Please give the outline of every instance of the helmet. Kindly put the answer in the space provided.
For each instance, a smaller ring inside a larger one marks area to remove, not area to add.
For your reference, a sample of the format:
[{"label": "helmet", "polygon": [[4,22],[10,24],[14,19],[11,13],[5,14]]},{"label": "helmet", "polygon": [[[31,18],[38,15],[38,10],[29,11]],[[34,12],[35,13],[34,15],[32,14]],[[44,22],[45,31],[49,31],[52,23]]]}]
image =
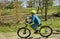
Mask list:
[{"label": "helmet", "polygon": [[36,11],[34,10],[31,11],[32,14],[36,14]]}]

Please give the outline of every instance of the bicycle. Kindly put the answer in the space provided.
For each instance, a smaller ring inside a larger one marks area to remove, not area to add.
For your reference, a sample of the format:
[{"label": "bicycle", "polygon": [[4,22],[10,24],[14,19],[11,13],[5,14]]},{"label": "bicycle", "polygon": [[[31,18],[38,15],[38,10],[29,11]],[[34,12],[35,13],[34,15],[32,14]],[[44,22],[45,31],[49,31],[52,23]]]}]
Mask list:
[{"label": "bicycle", "polygon": [[[27,26],[27,20],[25,20],[26,23],[25,24],[26,26],[18,29],[17,31],[17,35],[22,38],[27,38],[31,35],[31,31],[27,28],[28,24]],[[41,26],[40,24],[40,27],[38,31],[41,36],[44,37],[49,37],[52,33],[53,31],[51,27],[47,26]],[[43,34],[41,31],[45,30]]]}]

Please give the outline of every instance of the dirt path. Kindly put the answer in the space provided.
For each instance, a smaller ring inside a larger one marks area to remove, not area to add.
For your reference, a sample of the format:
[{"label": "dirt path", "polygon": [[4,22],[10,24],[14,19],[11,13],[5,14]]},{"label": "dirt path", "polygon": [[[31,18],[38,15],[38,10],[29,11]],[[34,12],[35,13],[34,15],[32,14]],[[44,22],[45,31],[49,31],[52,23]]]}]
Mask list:
[{"label": "dirt path", "polygon": [[[17,32],[11,32],[13,33],[9,32],[11,33],[0,33],[0,39],[21,39],[23,38],[19,38],[16,33]],[[53,34],[48,38],[41,37],[41,36],[37,34],[33,34],[28,38],[26,39],[60,39],[60,34]]]}]

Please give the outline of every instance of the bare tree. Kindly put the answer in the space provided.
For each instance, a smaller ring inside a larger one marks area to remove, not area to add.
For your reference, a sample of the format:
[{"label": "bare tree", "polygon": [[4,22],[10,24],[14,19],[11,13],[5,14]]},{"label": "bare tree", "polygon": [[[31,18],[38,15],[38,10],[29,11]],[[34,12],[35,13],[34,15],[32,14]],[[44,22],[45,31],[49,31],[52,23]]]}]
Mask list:
[{"label": "bare tree", "polygon": [[6,0],[3,1],[5,2],[1,2],[0,5],[0,24],[4,24],[1,22],[1,15],[3,10],[4,12],[4,8],[5,6]]},{"label": "bare tree", "polygon": [[[1,24],[1,12],[0,12],[0,24]],[[1,10],[0,10],[1,11]]]},{"label": "bare tree", "polygon": [[48,4],[48,0],[44,0],[45,8],[45,21],[47,21],[47,10]]},{"label": "bare tree", "polygon": [[15,12],[16,10],[15,15],[16,15],[17,23],[19,23],[19,21],[18,16],[19,18],[18,13],[18,0],[14,0]]},{"label": "bare tree", "polygon": [[53,2],[53,0],[44,0],[45,6],[45,21],[47,21],[47,20],[48,15],[47,17],[48,10],[48,6],[52,6]]}]

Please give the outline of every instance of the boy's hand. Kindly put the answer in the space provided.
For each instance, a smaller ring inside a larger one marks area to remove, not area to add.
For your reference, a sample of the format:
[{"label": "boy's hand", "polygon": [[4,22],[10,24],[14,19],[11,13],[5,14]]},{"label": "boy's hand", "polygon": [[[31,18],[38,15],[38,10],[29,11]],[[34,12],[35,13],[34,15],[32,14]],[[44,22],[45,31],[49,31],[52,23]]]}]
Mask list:
[{"label": "boy's hand", "polygon": [[30,18],[29,20],[30,17],[26,17],[26,22],[29,23],[30,22]]}]

